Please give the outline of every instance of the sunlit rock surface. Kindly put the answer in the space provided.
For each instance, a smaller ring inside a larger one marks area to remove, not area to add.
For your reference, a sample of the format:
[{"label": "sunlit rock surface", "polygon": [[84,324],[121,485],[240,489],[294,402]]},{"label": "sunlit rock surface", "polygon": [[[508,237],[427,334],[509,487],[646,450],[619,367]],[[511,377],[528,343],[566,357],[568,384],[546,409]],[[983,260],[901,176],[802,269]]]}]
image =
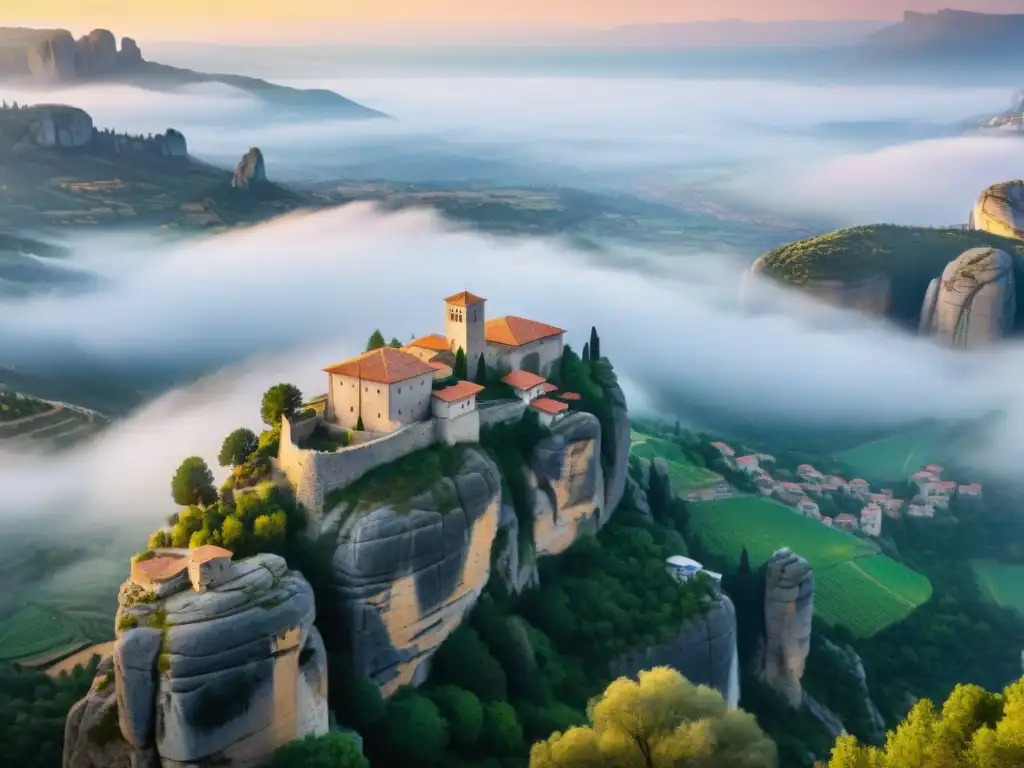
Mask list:
[{"label": "sunlit rock surface", "polygon": [[233,563],[227,581],[198,594],[186,584],[160,600],[140,600],[140,592],[127,581],[119,596],[117,639],[111,665],[101,667],[90,693],[72,709],[68,719],[64,758],[65,768],[109,768],[120,763],[110,762],[104,755],[129,756],[133,764],[166,768],[209,767],[247,768],[263,764],[277,747],[308,734],[323,734],[328,730],[326,653],[314,622],[315,610],[312,589],[300,573],[289,571],[282,557],[262,555]]},{"label": "sunlit rock surface", "polygon": [[1015,283],[1013,258],[1004,251],[988,247],[982,247],[969,250],[947,265],[940,278],[934,279],[929,286],[922,307],[920,330],[922,334],[933,336],[952,347],[967,348],[984,346],[1000,339],[1012,329],[1016,311]]},{"label": "sunlit rock surface", "polygon": [[971,212],[970,221],[970,228],[1006,237],[1024,239],[1024,180],[1011,180],[990,186],[981,193]]},{"label": "sunlit rock surface", "polygon": [[800,707],[803,701],[801,681],[810,647],[813,610],[814,582],[813,573],[809,563],[786,547],[775,552],[766,565],[765,616],[765,639],[763,675],[766,681],[782,694],[794,708]]}]

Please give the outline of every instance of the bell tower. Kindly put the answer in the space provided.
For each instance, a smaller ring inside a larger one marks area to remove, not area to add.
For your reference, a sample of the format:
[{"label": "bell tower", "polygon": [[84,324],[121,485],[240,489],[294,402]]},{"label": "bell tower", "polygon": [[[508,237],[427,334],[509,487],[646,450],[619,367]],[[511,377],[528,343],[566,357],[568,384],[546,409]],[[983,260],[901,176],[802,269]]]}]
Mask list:
[{"label": "bell tower", "polygon": [[468,377],[472,379],[476,372],[479,356],[485,353],[485,299],[466,291],[445,298],[445,336],[454,355],[461,346],[466,356]]}]

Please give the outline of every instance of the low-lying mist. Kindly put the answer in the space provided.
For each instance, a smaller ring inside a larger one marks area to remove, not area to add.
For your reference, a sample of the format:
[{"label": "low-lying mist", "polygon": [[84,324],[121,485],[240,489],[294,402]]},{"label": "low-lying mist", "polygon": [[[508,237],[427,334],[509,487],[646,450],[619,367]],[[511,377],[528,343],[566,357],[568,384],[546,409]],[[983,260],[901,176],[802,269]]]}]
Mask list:
[{"label": "low-lying mist", "polygon": [[[402,181],[482,181],[502,184],[556,184],[645,193],[657,188],[685,198],[687,183],[700,182],[731,198],[765,209],[825,218],[838,226],[882,220],[893,223],[940,225],[962,222],[979,191],[992,182],[1024,175],[1024,157],[1013,138],[949,135],[962,130],[954,124],[1008,107],[1010,94],[1001,88],[921,85],[813,84],[773,79],[758,81],[650,77],[430,76],[337,77],[328,69],[287,83],[299,87],[325,87],[396,117],[392,120],[348,121],[300,121],[277,115],[251,96],[223,85],[205,84],[166,94],[122,86],[92,86],[48,90],[45,100],[69,102],[90,110],[98,125],[147,134],[173,126],[185,132],[193,155],[228,166],[251,145],[263,149],[270,177],[280,181],[380,178]],[[838,138],[827,126],[855,123],[871,126],[860,138]],[[39,92],[2,88],[7,100],[40,101]],[[915,125],[914,135],[934,133],[934,139],[905,142],[906,130],[885,127]]]},{"label": "low-lying mist", "polygon": [[266,387],[283,380],[295,382],[308,396],[327,390],[323,366],[359,352],[373,329],[401,339],[442,330],[443,296],[467,288],[486,297],[488,315],[519,314],[568,328],[568,342],[579,349],[594,324],[634,407],[672,414],[697,401],[758,422],[842,427],[896,424],[926,417],[971,418],[1001,407],[1007,412],[984,454],[973,458],[1011,474],[1017,473],[1024,423],[1024,398],[1018,385],[1024,370],[1022,348],[1011,343],[981,353],[955,353],[860,316],[818,308],[796,294],[783,294],[791,311],[753,316],[741,310],[736,300],[740,264],[718,256],[667,257],[656,253],[605,253],[601,259],[550,240],[492,238],[450,228],[426,210],[387,215],[361,204],[313,214],[295,215],[239,231],[184,243],[112,239],[102,260],[102,235],[81,245],[85,260],[112,278],[105,291],[87,296],[35,298],[0,305],[0,343],[30,345],[42,356],[70,345],[109,360],[192,361],[197,357],[228,366],[202,380],[158,398],[87,445],[53,457],[0,455],[0,527],[37,519],[49,536],[76,533],[75,522],[139,530],[140,537],[172,510],[168,481],[182,457],[201,454],[213,467],[221,439],[237,426],[258,427],[259,397]]}]

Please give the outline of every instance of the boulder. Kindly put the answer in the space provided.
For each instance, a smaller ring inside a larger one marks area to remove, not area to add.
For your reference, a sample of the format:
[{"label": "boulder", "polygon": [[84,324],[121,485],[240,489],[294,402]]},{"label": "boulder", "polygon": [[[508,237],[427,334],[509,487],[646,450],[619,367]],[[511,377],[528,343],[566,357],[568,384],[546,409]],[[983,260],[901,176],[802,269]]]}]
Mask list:
[{"label": "boulder", "polygon": [[444,479],[431,490],[396,505],[391,503],[361,507],[357,501],[331,511],[324,519],[318,536],[322,544],[335,547],[331,562],[333,583],[346,630],[355,670],[376,682],[387,697],[404,684],[418,684],[426,679],[430,657],[476,603],[490,576],[492,548],[502,515],[501,477],[497,466],[480,449],[462,448],[461,464],[453,477]]},{"label": "boulder", "polygon": [[31,116],[29,127],[29,136],[37,146],[49,148],[55,147],[70,148],[78,148],[86,145],[92,140],[94,131],[92,118],[88,113],[81,109],[64,105],[39,105],[27,109]]},{"label": "boulder", "polygon": [[74,79],[76,74],[75,52],[76,48],[73,36],[67,30],[56,30],[31,48],[28,53],[29,70],[33,77],[44,82],[65,82]]},{"label": "boulder", "polygon": [[980,347],[1000,339],[1012,329],[1016,311],[1014,267],[1013,258],[1005,251],[988,247],[969,249],[947,265],[940,278],[934,279],[929,286],[923,303],[919,328],[922,334],[933,336],[953,347],[962,348]]},{"label": "boulder", "polygon": [[971,212],[970,223],[971,228],[1010,238],[1024,239],[1024,180],[1013,180],[992,185],[981,193]]},{"label": "boulder", "polygon": [[[314,622],[315,611],[312,589],[299,572],[289,571],[282,557],[261,555],[231,564],[229,579],[198,594],[185,585],[167,595],[138,599],[138,589],[121,588],[117,618],[117,639],[111,665],[101,667],[91,691],[69,714],[65,744],[65,768],[120,768],[126,754],[131,764],[171,768],[224,766],[246,768],[263,764],[278,746],[309,734],[324,734],[328,730],[326,653]],[[99,718],[104,727],[97,732],[91,724]]]},{"label": "boulder", "polygon": [[243,156],[236,167],[232,180],[232,188],[245,189],[267,182],[263,154],[259,148],[252,147]]},{"label": "boulder", "polygon": [[814,582],[812,569],[806,560],[796,555],[788,548],[782,548],[774,553],[766,565],[765,618],[765,637],[763,678],[788,700],[791,706],[798,709],[803,703],[802,679],[810,644],[813,609]]},{"label": "boulder", "polygon": [[719,691],[733,707],[738,701],[738,679],[736,617],[734,605],[725,593],[720,593],[716,601],[707,612],[684,623],[673,637],[658,645],[637,649],[622,656],[613,663],[610,670],[612,675],[635,677],[638,672],[657,666],[668,666],[677,670],[692,683],[709,686]]},{"label": "boulder", "polygon": [[80,78],[92,77],[109,73],[116,69],[118,61],[118,51],[115,37],[109,30],[101,29],[95,29],[88,34],[75,41],[75,50],[74,55],[76,76]]},{"label": "boulder", "polygon": [[133,38],[123,36],[117,62],[119,68],[126,68],[141,63],[143,59],[141,51],[137,43]]}]

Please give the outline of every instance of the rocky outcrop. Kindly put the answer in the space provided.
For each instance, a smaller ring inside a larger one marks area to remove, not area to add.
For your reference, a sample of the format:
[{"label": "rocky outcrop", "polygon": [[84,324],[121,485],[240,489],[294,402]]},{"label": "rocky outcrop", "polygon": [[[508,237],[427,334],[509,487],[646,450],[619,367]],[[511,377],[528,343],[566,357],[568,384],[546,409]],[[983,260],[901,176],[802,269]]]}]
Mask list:
[{"label": "rocky outcrop", "polygon": [[606,459],[605,488],[605,503],[600,524],[603,525],[622,500],[627,478],[630,447],[630,436],[631,430],[627,402],[612,366],[604,361],[593,366],[594,374],[601,386],[610,407],[611,421],[611,435],[602,435],[603,440],[602,447]]},{"label": "rocky outcrop", "polygon": [[75,41],[75,66],[76,74],[81,77],[95,76],[110,73],[116,68],[118,61],[118,51],[115,37],[109,30],[101,29],[96,29]]},{"label": "rocky outcrop", "polygon": [[601,459],[602,431],[598,419],[589,413],[577,412],[553,424],[550,436],[540,441],[534,449],[527,477],[532,492],[533,540],[536,556],[555,555],[565,551],[580,535],[595,534],[609,515],[605,499],[605,481]]},{"label": "rocky outcrop", "polygon": [[159,142],[161,155],[170,157],[184,157],[188,155],[187,144],[185,137],[181,132],[169,127],[165,133],[155,138]]},{"label": "rocky outcrop", "polygon": [[115,37],[109,30],[96,29],[76,40],[65,30],[54,30],[43,35],[28,50],[28,69],[35,79],[47,82],[66,82],[108,75],[124,67],[129,67],[142,63],[142,54],[136,42],[130,38],[123,38],[121,50],[118,50]]},{"label": "rocky outcrop", "polygon": [[970,217],[970,228],[1009,238],[1024,239],[1024,180],[1013,180],[992,185],[983,191],[972,209]]},{"label": "rocky outcrop", "polygon": [[121,49],[118,56],[118,63],[120,67],[128,68],[143,62],[142,52],[137,43],[133,38],[127,37],[122,37]]},{"label": "rocky outcrop", "polygon": [[934,279],[929,286],[923,303],[920,324],[920,333],[932,336],[954,347],[962,348],[980,347],[998,340],[1012,329],[1016,311],[1015,283],[1013,258],[1004,251],[988,247],[969,249],[947,265],[940,278]]},{"label": "rocky outcrop", "polygon": [[267,182],[263,154],[259,148],[252,147],[243,156],[236,167],[232,180],[232,188],[245,189]]},{"label": "rocky outcrop", "polygon": [[[870,731],[864,736],[874,743],[883,743],[886,732],[886,726],[884,718],[871,698],[867,682],[867,677],[863,662],[859,655],[852,647],[836,645],[826,638],[822,638],[822,642],[826,650],[841,662],[857,685],[859,703],[866,714],[866,723]],[[821,705],[817,705],[818,709],[825,711],[816,713],[813,703],[810,708],[813,714],[824,715],[826,711]],[[828,726],[828,716],[820,717]],[[839,732],[846,729],[841,722]],[[809,696],[805,700],[808,704],[812,701]],[[840,734],[834,733],[835,737]]]},{"label": "rocky outcrop", "polygon": [[121,589],[116,621],[117,639],[111,664],[103,663],[88,695],[72,709],[66,724],[64,768],[116,768],[141,765],[171,768],[226,766],[237,768],[261,765],[278,746],[309,734],[324,734],[328,729],[326,652],[314,623],[315,609],[312,589],[299,572],[289,571],[282,557],[262,555],[230,564],[231,571],[222,583],[197,594],[181,581],[161,598],[129,579]]},{"label": "rocky outcrop", "polygon": [[707,612],[686,622],[673,637],[661,644],[636,650],[621,657],[612,664],[612,675],[635,677],[638,672],[656,666],[671,666],[692,682],[715,688],[725,697],[730,706],[737,706],[739,693],[735,609],[731,600],[721,592],[716,601]]},{"label": "rocky outcrop", "polygon": [[398,504],[390,503],[361,508],[358,500],[336,507],[325,516],[319,532],[320,543],[334,547],[331,563],[333,583],[349,635],[347,639],[355,669],[378,683],[386,696],[405,684],[418,684],[426,679],[429,659],[476,602],[490,575],[491,553],[501,517],[501,477],[497,466],[478,448],[464,448],[457,473],[438,482],[433,489]]},{"label": "rocky outcrop", "polygon": [[88,113],[81,109],[64,105],[40,105],[25,109],[31,118],[28,128],[29,136],[35,145],[42,147],[80,148],[92,142],[94,130],[92,118]]},{"label": "rocky outcrop", "polygon": [[[841,280],[811,278],[794,285],[802,292],[832,307],[853,310],[880,317],[886,316],[891,307],[891,283],[886,275],[879,272],[858,278]],[[774,289],[771,281],[776,279],[768,270],[764,258],[758,258],[742,277],[739,294],[741,305],[751,311],[786,309],[786,293]]]},{"label": "rocky outcrop", "polygon": [[500,579],[505,589],[512,594],[519,594],[524,590],[540,583],[535,551],[531,548],[523,546],[518,519],[513,507],[506,504],[502,504],[498,532],[493,547],[494,576]]},{"label": "rocky outcrop", "polygon": [[766,565],[765,618],[765,639],[763,673],[764,679],[785,697],[793,708],[799,708],[803,701],[802,678],[810,645],[813,610],[814,580],[810,565],[787,547],[775,552]]},{"label": "rocky outcrop", "polygon": [[76,48],[73,36],[65,30],[56,30],[30,48],[28,52],[28,64],[30,73],[38,80],[49,83],[64,82],[74,79],[76,74]]}]

